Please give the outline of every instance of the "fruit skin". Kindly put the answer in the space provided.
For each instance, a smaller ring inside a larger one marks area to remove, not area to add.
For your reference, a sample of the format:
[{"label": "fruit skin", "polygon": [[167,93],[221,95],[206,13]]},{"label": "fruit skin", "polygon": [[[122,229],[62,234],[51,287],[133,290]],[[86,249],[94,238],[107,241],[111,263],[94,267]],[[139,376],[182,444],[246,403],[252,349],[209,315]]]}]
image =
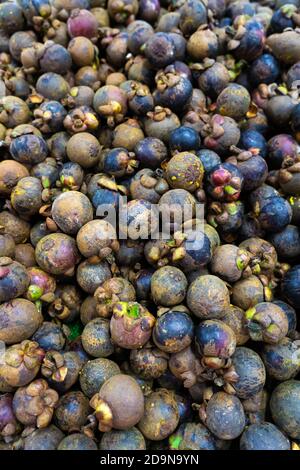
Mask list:
[{"label": "fruit skin", "polygon": [[179,25],[181,30],[183,34],[188,36],[192,34],[201,25],[207,23],[207,13],[205,5],[199,0],[187,0],[182,6],[180,12],[180,21]]},{"label": "fruit skin", "polygon": [[268,84],[276,82],[280,73],[280,68],[278,62],[273,55],[269,54],[263,54],[255,60],[251,65],[249,73],[250,79],[254,86],[261,84],[259,83],[264,83]]},{"label": "fruit skin", "polygon": [[84,168],[90,168],[97,165],[100,155],[100,150],[101,148],[99,143],[95,136],[86,132],[82,132],[73,135],[67,142],[66,150],[69,160],[75,163],[77,163]]},{"label": "fruit skin", "polygon": [[37,342],[44,351],[52,350],[56,350],[58,351],[62,350],[65,345],[65,337],[61,328],[57,325],[51,322],[44,321],[40,327],[36,331],[32,337],[33,340]]},{"label": "fruit skin", "polygon": [[75,240],[68,235],[60,233],[53,233],[40,239],[36,246],[35,254],[37,262],[43,270],[52,274],[58,275],[73,271],[75,266],[79,260],[79,254],[76,245]]},{"label": "fruit skin", "polygon": [[182,126],[172,131],[170,135],[169,144],[171,151],[175,151],[176,150],[180,152],[184,151],[197,150],[200,146],[200,138],[197,132],[193,128]]},{"label": "fruit skin", "polygon": [[292,337],[295,332],[297,325],[297,315],[295,309],[291,306],[285,302],[281,300],[274,300],[273,302],[281,308],[287,316],[288,322],[289,327],[287,336]]},{"label": "fruit skin", "polygon": [[300,409],[299,405],[300,401],[299,399],[300,393],[300,382],[296,380],[288,380],[278,385],[274,390],[271,396],[270,403],[270,407],[273,420],[280,430],[293,439],[299,439],[300,435]]},{"label": "fruit skin", "polygon": [[170,73],[158,72],[156,77],[157,89],[154,91],[153,96],[155,105],[156,105],[168,108],[175,112],[181,112],[182,108],[187,106],[191,98],[193,89],[190,80],[184,76],[174,73]]},{"label": "fruit skin", "polygon": [[226,67],[222,64],[218,62],[214,62],[211,66],[204,70],[200,75],[197,80],[200,89],[206,94],[213,99],[216,99],[221,92],[226,88],[230,80],[230,76],[229,72]]},{"label": "fruit skin", "polygon": [[138,350],[131,350],[130,357],[130,365],[133,372],[137,374],[141,377],[147,379],[154,379],[159,377],[167,370],[168,364],[168,360],[169,356],[165,353],[159,349],[152,346],[150,342],[142,348]]},{"label": "fruit skin", "polygon": [[242,435],[240,441],[240,449],[243,450],[290,450],[291,446],[290,442],[282,432],[273,424],[268,422],[263,422],[265,423],[252,424],[248,427],[246,429]]},{"label": "fruit skin", "polygon": [[0,257],[5,257],[14,258],[15,254],[16,246],[13,237],[10,235],[1,235],[0,233]]},{"label": "fruit skin", "polygon": [[22,30],[24,26],[24,19],[21,8],[19,5],[12,2],[2,2],[0,9],[0,26],[6,33],[11,34],[19,30]]},{"label": "fruit skin", "polygon": [[141,433],[136,427],[134,427],[124,430],[113,430],[105,433],[102,438],[100,444],[100,450],[119,450],[117,451],[126,450],[146,450],[146,445],[144,437]]},{"label": "fruit skin", "polygon": [[249,108],[251,99],[248,90],[242,86],[237,84],[231,84],[222,90],[218,97],[216,102],[217,106],[217,110],[219,114],[223,115],[228,116],[236,120],[241,119],[247,112]]},{"label": "fruit skin", "polygon": [[265,298],[264,287],[261,281],[255,276],[251,276],[236,282],[233,286],[232,293],[232,303],[242,309],[245,310],[255,306],[257,304],[264,301]]},{"label": "fruit skin", "polygon": [[202,137],[204,137],[204,143],[205,147],[216,152],[221,155],[226,154],[232,145],[237,145],[240,139],[240,130],[238,127],[236,122],[231,118],[227,116],[222,116],[219,114],[214,114],[211,118],[208,124],[206,124],[201,132]]},{"label": "fruit skin", "polygon": [[257,188],[263,184],[267,178],[268,174],[268,167],[266,161],[259,155],[254,155],[250,152],[243,152],[236,158],[236,161],[234,157],[227,160],[233,162],[231,163],[236,164],[244,179],[243,188],[244,191],[251,191]]},{"label": "fruit skin", "polygon": [[266,344],[261,352],[261,356],[264,362],[268,375],[279,381],[289,380],[295,377],[300,370],[300,350],[297,343],[288,338],[283,338],[280,342],[275,345]]},{"label": "fruit skin", "polygon": [[37,92],[46,98],[50,100],[61,100],[66,96],[69,91],[69,85],[65,79],[61,76],[55,73],[51,72],[47,72],[40,76],[37,81],[36,86]]},{"label": "fruit skin", "polygon": [[15,434],[18,430],[18,424],[15,416],[14,416],[12,404],[13,396],[14,395],[7,393],[1,394],[0,399],[0,433],[1,437],[10,436]]},{"label": "fruit skin", "polygon": [[279,257],[279,258],[283,259],[292,260],[293,258],[297,258],[300,254],[300,232],[297,226],[293,225],[287,225],[282,231],[274,234],[270,235],[269,239],[275,248]]},{"label": "fruit skin", "polygon": [[294,64],[300,60],[299,45],[299,36],[296,31],[292,30],[293,31],[283,31],[285,32],[270,35],[267,39],[266,44],[270,47],[273,54],[276,58],[286,64],[290,65]]},{"label": "fruit skin", "polygon": [[175,353],[184,349],[190,345],[194,337],[194,326],[191,317],[186,313],[182,311],[177,311],[175,306],[173,308],[160,316],[157,320],[153,330],[153,340],[157,347],[161,350],[168,353]]},{"label": "fruit skin", "polygon": [[250,62],[260,56],[263,50],[265,42],[265,33],[262,24],[254,19],[250,19],[244,26],[244,33],[241,38],[238,39],[237,44],[234,44],[234,46],[238,46],[233,48],[233,55],[238,59],[243,59]]},{"label": "fruit skin", "polygon": [[254,148],[259,150],[259,155],[261,155],[261,157],[265,158],[267,154],[267,144],[266,140],[262,134],[261,133],[254,130],[244,130],[241,135],[241,139],[239,145],[242,144],[243,148],[245,148],[245,150],[250,150]]},{"label": "fruit skin", "polygon": [[120,373],[120,369],[118,365],[114,362],[108,359],[104,358],[99,358],[97,359],[89,360],[83,367],[80,373],[80,385],[81,389],[88,398],[91,398],[101,387],[109,378]]},{"label": "fruit skin", "polygon": [[204,168],[205,172],[205,173],[209,173],[212,169],[213,168],[221,163],[221,159],[219,155],[215,152],[212,150],[206,149],[202,149],[198,151],[197,150],[196,154],[200,159]]},{"label": "fruit skin", "polygon": [[283,295],[294,308],[300,308],[300,265],[296,265],[290,269],[285,276],[282,282],[281,287]]},{"label": "fruit skin", "polygon": [[93,207],[87,196],[77,191],[69,191],[62,194],[55,199],[53,204],[51,213],[54,221],[63,232],[70,235],[76,234],[82,226],[93,219]]},{"label": "fruit skin", "polygon": [[158,389],[158,390],[145,397],[145,411],[143,416],[138,425],[139,430],[142,432],[145,438],[155,441],[160,441],[166,438],[173,433],[177,426],[179,421],[179,413],[177,404],[173,394],[169,390],[163,389]]},{"label": "fruit skin", "polygon": [[98,286],[111,277],[111,273],[109,265],[106,261],[101,261],[97,263],[93,263],[86,260],[79,264],[76,275],[78,283],[82,289],[86,292],[90,294],[94,294]]},{"label": "fruit skin", "polygon": [[98,23],[95,16],[89,11],[84,9],[76,9],[72,10],[71,14],[67,22],[68,32],[71,38],[79,36],[83,36],[89,38],[93,38],[97,37]]},{"label": "fruit skin", "polygon": [[205,320],[198,325],[195,332],[195,340],[197,349],[202,358],[202,362],[209,367],[216,368],[222,367],[225,361],[233,355],[236,347],[236,339],[233,330],[226,324],[219,320]]},{"label": "fruit skin", "polygon": [[226,323],[234,332],[235,334],[237,346],[241,346],[246,343],[249,339],[249,334],[246,326],[245,317],[244,311],[238,307],[234,306],[235,305],[231,305],[225,310],[225,314],[222,318],[222,322]]},{"label": "fruit skin", "polygon": [[[219,439],[230,440],[237,438],[243,431],[245,427],[245,416],[241,402],[236,396],[230,395],[224,392],[216,392],[208,402],[204,414],[204,421],[209,430],[219,438]],[[200,412],[201,414],[201,407]]]},{"label": "fruit skin", "polygon": [[26,218],[34,215],[38,213],[42,205],[42,187],[41,183],[39,179],[35,177],[24,177],[18,182],[16,186],[13,190],[11,194],[11,202],[14,209],[22,216]]},{"label": "fruit skin", "polygon": [[47,144],[44,139],[40,136],[32,134],[25,134],[17,137],[13,139],[9,147],[10,153],[14,159],[20,163],[32,165],[39,163],[45,160],[48,154]]},{"label": "fruit skin", "polygon": [[216,276],[210,275],[206,275],[196,278],[190,285],[187,292],[187,304],[191,311],[198,317],[202,319],[215,319],[219,318],[221,319],[225,312],[225,309],[230,306],[229,296],[229,292],[224,282]]},{"label": "fruit skin", "polygon": [[232,357],[232,364],[238,377],[236,381],[232,385],[238,397],[242,399],[248,399],[262,390],[266,380],[266,373],[264,365],[259,355],[254,351],[246,347],[238,347]]},{"label": "fruit skin", "polygon": [[213,58],[217,56],[218,52],[218,39],[215,33],[209,29],[203,30],[200,29],[191,35],[188,41],[187,46],[187,51],[194,61],[200,61],[208,57]]},{"label": "fruit skin", "polygon": [[171,36],[167,33],[161,32],[157,32],[148,39],[145,46],[145,54],[152,66],[158,69],[165,67],[174,61],[176,53],[176,48]]},{"label": "fruit skin", "polygon": [[79,433],[74,433],[70,435],[63,438],[59,444],[57,448],[57,450],[69,451],[79,451],[81,450],[86,451],[90,451],[97,450],[97,446],[93,439],[83,434]]},{"label": "fruit skin", "polygon": [[11,192],[16,185],[19,180],[25,177],[29,176],[29,172],[25,166],[18,162],[13,160],[2,160],[0,163],[0,193],[1,197],[5,196],[9,196]]},{"label": "fruit skin", "polygon": [[201,162],[194,154],[187,152],[182,152],[175,154],[167,164],[165,172],[165,176],[167,180],[171,187],[175,189],[178,188],[184,189],[190,192],[193,192],[197,189],[201,187],[202,183],[203,176],[204,170]]},{"label": "fruit skin", "polygon": [[159,167],[162,162],[167,158],[167,149],[163,142],[159,139],[152,137],[146,137],[146,138],[137,143],[135,147],[134,152],[138,161],[140,162],[141,166],[148,168],[155,168]]},{"label": "fruit skin", "polygon": [[31,337],[41,324],[43,320],[43,318],[41,314],[33,303],[20,297],[19,299],[14,299],[6,303],[0,304],[0,340],[5,342],[7,344],[14,344],[26,340]]},{"label": "fruit skin", "polygon": [[255,305],[255,306],[247,310],[245,313],[248,328],[251,339],[255,341],[263,341],[270,344],[275,344],[285,337],[288,331],[288,321],[286,315],[282,309],[277,305],[270,302],[262,302]]},{"label": "fruit skin", "polygon": [[166,266],[159,269],[152,275],[151,282],[151,294],[153,299],[156,304],[164,306],[171,306],[180,304],[184,300],[186,292],[187,286],[187,281],[185,275],[177,267]]},{"label": "fruit skin", "polygon": [[285,159],[290,158],[295,159],[297,154],[297,143],[291,135],[287,134],[278,134],[273,137],[269,140],[267,144],[268,154],[268,159],[270,167],[276,169],[280,169]]},{"label": "fruit skin", "polygon": [[5,257],[0,257],[0,302],[6,302],[14,298],[21,296],[26,291],[29,284],[29,277],[26,271],[26,268],[21,264],[12,260],[11,258]]},{"label": "fruit skin", "polygon": [[93,357],[106,357],[110,356],[113,352],[114,348],[110,336],[109,331],[110,325],[108,320],[101,318],[95,318],[86,325],[82,333],[81,339],[84,350]]},{"label": "fruit skin", "polygon": [[56,450],[59,444],[64,437],[64,433],[51,423],[49,426],[45,428],[37,429],[31,434],[24,439],[24,450]]},{"label": "fruit skin", "polygon": [[246,268],[249,261],[249,255],[246,250],[240,249],[234,245],[229,244],[225,244],[216,248],[212,257],[210,265],[212,273],[227,282],[235,282],[239,280],[243,275],[243,273]]},{"label": "fruit skin", "polygon": [[169,437],[169,443],[170,449],[175,450],[217,450],[216,440],[212,433],[201,423],[191,423],[187,422],[180,425],[176,432]]},{"label": "fruit skin", "polygon": [[[91,398],[90,404],[95,411],[95,415],[99,422],[99,429],[103,432],[110,431],[112,428],[121,430],[129,428],[138,423],[144,414],[144,397],[141,389],[135,379],[127,375],[121,374],[117,374],[106,381],[102,386],[99,392]],[[123,396],[125,391],[126,397]]]},{"label": "fruit skin", "polygon": [[143,346],[150,339],[155,322],[155,318],[147,309],[137,302],[117,302],[114,306],[113,311],[113,315],[110,321],[110,329],[112,340],[112,342],[121,347],[127,349],[137,349]]},{"label": "fruit skin", "polygon": [[55,410],[54,417],[54,423],[60,429],[64,432],[69,433],[75,432],[79,432],[82,426],[86,423],[88,415],[91,413],[91,408],[90,408],[88,399],[82,392],[78,391],[71,391],[62,396],[59,401]]}]

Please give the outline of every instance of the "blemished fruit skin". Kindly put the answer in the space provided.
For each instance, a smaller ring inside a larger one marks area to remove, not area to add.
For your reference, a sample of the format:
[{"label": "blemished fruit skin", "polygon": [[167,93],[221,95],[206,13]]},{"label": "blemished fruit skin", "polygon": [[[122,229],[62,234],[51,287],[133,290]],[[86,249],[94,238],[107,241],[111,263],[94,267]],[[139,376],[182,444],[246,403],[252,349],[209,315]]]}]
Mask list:
[{"label": "blemished fruit skin", "polygon": [[298,450],[300,445],[299,332],[300,292],[300,15],[300,0],[256,2],[249,0],[0,0],[0,445],[1,450],[137,451],[262,450]]}]

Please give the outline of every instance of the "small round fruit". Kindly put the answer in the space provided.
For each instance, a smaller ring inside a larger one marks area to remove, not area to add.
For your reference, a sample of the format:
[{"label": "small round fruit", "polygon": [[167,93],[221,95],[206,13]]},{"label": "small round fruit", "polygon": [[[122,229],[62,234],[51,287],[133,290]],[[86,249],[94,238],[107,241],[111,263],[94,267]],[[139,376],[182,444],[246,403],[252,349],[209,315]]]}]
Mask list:
[{"label": "small round fruit", "polygon": [[19,298],[21,299],[14,299],[9,302],[0,305],[0,341],[3,341],[7,344],[12,344],[20,342],[31,337],[41,324],[43,320],[43,318],[41,314],[33,303],[27,300]]},{"label": "small round fruit", "polygon": [[91,203],[87,196],[77,191],[68,191],[58,196],[53,202],[51,214],[54,221],[63,232],[70,235],[75,235],[82,226],[93,219],[93,208]]},{"label": "small round fruit", "polygon": [[53,233],[40,239],[36,246],[36,249],[35,253],[37,262],[43,270],[52,274],[59,275],[66,273],[69,271],[73,271],[76,264],[79,260],[79,254],[76,245],[75,240],[68,235],[60,233]]},{"label": "small round fruit", "polygon": [[101,318],[95,318],[86,325],[82,333],[81,339],[84,350],[89,354],[94,357],[105,357],[109,356],[113,353],[114,349],[111,340],[109,330],[110,325],[108,320]]},{"label": "small round fruit", "polygon": [[150,339],[155,320],[154,316],[143,306],[136,302],[117,302],[113,309],[113,315],[110,321],[110,330],[113,343],[117,344],[119,347],[127,349],[136,349],[142,347]]},{"label": "small round fruit", "polygon": [[237,438],[243,431],[245,427],[245,416],[242,404],[240,400],[236,396],[230,395],[224,392],[216,392],[208,402],[205,412],[206,414],[205,423],[209,430],[219,438],[219,439],[230,440]]},{"label": "small round fruit", "polygon": [[93,439],[81,433],[74,433],[72,434],[67,436],[62,439],[57,448],[57,450],[70,451],[90,451],[97,450],[97,445]]},{"label": "small round fruit", "polygon": [[104,433],[100,443],[100,450],[107,450],[105,451],[114,450],[118,451],[127,450],[146,450],[146,445],[145,440],[141,432],[137,428],[133,427],[125,430],[114,430]]},{"label": "small round fruit", "polygon": [[191,311],[198,317],[204,319],[221,318],[225,313],[225,309],[229,307],[230,303],[229,292],[224,282],[216,276],[210,275],[204,275],[196,278],[190,285],[187,294],[187,304]]},{"label": "small round fruit", "polygon": [[293,439],[300,439],[300,381],[294,380],[289,380],[278,385],[272,393],[270,401],[270,406],[272,417],[275,423],[279,428],[282,431]]},{"label": "small round fruit", "polygon": [[175,353],[184,349],[190,345],[194,337],[194,326],[191,317],[187,313],[180,311],[176,311],[176,306],[173,309],[160,316],[157,320],[153,330],[153,340],[159,349],[168,353]]},{"label": "small round fruit", "polygon": [[102,386],[99,392],[93,396],[90,402],[91,407],[95,410],[96,417],[99,422],[99,430],[103,432],[110,431],[112,428],[121,430],[130,428],[138,423],[144,414],[144,397],[140,386],[135,379],[128,375],[118,374],[107,380]]},{"label": "small round fruit", "polygon": [[153,299],[156,304],[164,306],[172,306],[180,304],[184,299],[186,294],[187,286],[187,280],[183,272],[179,269],[175,267],[169,266],[165,266],[155,271],[156,272],[152,275],[151,282],[151,294]]},{"label": "small round fruit", "polygon": [[291,446],[290,442],[287,438],[274,424],[267,422],[261,423],[255,423],[246,428],[241,437],[240,442],[240,449],[249,451],[250,450],[261,450],[265,451],[272,450],[290,450]]},{"label": "small round fruit", "polygon": [[154,441],[160,441],[166,438],[174,432],[179,422],[179,413],[178,406],[173,393],[165,389],[158,389],[157,391],[153,392],[145,398],[145,411],[138,425],[139,430],[141,431],[145,438]]},{"label": "small round fruit", "polygon": [[83,367],[80,373],[80,383],[81,389],[87,397],[91,398],[101,387],[108,379],[115,375],[120,374],[120,369],[118,365],[114,362],[108,359],[104,358],[98,358],[93,360],[89,360]]}]

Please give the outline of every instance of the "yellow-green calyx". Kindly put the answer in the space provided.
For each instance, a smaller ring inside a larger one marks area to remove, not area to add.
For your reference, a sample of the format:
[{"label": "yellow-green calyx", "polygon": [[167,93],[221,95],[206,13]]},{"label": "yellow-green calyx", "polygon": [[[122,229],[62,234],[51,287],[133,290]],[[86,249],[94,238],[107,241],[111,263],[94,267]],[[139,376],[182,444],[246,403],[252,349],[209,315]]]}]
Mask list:
[{"label": "yellow-green calyx", "polygon": [[246,319],[249,320],[253,319],[254,315],[255,317],[256,311],[255,307],[253,307],[249,309],[246,312]]},{"label": "yellow-green calyx", "polygon": [[40,287],[36,285],[31,285],[28,287],[27,296],[30,300],[35,301],[39,299],[43,294],[43,289]]},{"label": "yellow-green calyx", "polygon": [[170,436],[169,440],[170,448],[174,450],[179,450],[180,445],[183,439],[181,436],[177,435],[172,435],[174,436]]},{"label": "yellow-green calyx", "polygon": [[136,319],[140,317],[140,307],[138,303],[118,302],[115,307],[114,310],[114,314],[117,316],[121,317],[126,316],[131,318]]}]

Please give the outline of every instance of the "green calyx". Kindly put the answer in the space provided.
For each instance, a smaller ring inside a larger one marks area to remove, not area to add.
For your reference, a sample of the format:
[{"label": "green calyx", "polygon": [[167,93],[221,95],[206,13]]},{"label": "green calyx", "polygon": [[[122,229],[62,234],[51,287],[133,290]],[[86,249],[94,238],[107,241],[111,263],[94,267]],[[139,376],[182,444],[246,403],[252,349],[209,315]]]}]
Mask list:
[{"label": "green calyx", "polygon": [[49,189],[51,185],[50,182],[49,178],[43,176],[42,179],[42,185],[44,189]]},{"label": "green calyx", "polygon": [[240,253],[237,257],[236,261],[236,265],[239,270],[242,271],[246,268],[249,262],[249,257],[245,251],[240,251]]},{"label": "green calyx", "polygon": [[261,270],[260,266],[261,265],[257,264],[252,268],[252,273],[255,275],[260,274]]},{"label": "green calyx", "polygon": [[178,435],[172,435],[174,436],[170,436],[169,440],[170,448],[173,450],[179,450],[179,447],[182,441],[182,437]]},{"label": "green calyx", "polygon": [[235,195],[238,191],[233,187],[229,185],[226,185],[224,188],[225,193],[229,194],[230,195]]},{"label": "green calyx", "polygon": [[28,288],[27,294],[28,298],[32,301],[36,301],[36,300],[40,299],[40,298],[43,294],[43,289],[36,285],[30,285]]},{"label": "green calyx", "polygon": [[77,321],[68,325],[69,330],[70,332],[68,336],[68,340],[71,341],[75,340],[75,339],[81,335],[83,328],[81,322]]},{"label": "green calyx", "polygon": [[288,4],[282,6],[281,9],[282,12],[287,18],[291,18],[295,12],[296,12],[297,8],[295,5],[291,4],[288,3]]},{"label": "green calyx", "polygon": [[230,215],[234,215],[238,212],[238,208],[236,204],[235,203],[231,203],[227,205],[227,211]]},{"label": "green calyx", "polygon": [[116,315],[122,317],[122,316],[126,316],[133,319],[136,319],[140,317],[140,308],[139,304],[135,303],[130,304],[129,302],[118,302],[114,311]]},{"label": "green calyx", "polygon": [[245,313],[247,321],[248,320],[254,319],[253,318],[256,313],[256,311],[255,307],[251,307],[253,308],[249,308]]},{"label": "green calyx", "polygon": [[136,304],[129,306],[127,309],[127,316],[128,316],[135,319],[139,318],[140,314],[140,309],[138,304]]}]

